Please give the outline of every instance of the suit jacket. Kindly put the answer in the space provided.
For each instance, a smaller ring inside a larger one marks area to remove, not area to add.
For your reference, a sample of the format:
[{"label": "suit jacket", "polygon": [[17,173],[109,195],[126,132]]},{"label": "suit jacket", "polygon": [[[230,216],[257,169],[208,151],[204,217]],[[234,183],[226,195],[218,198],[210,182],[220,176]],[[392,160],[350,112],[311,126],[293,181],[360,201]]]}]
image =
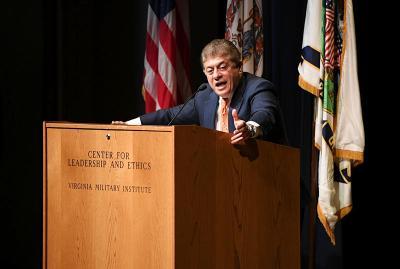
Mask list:
[{"label": "suit jacket", "polygon": [[[236,108],[239,118],[245,121],[253,121],[259,124],[262,129],[263,134],[262,139],[283,144],[280,112],[277,98],[273,89],[273,84],[267,80],[248,73],[244,72],[241,80],[232,97],[229,109],[229,131],[233,132],[235,129],[232,113],[232,109]],[[212,89],[207,82],[205,89],[200,91],[191,99],[186,104],[182,110],[173,121],[173,125],[199,125],[206,128],[215,129],[216,125],[216,118],[219,101],[219,97]],[[180,109],[184,105],[180,105],[175,107],[161,110],[143,115],[140,118],[143,125],[167,125]]]}]

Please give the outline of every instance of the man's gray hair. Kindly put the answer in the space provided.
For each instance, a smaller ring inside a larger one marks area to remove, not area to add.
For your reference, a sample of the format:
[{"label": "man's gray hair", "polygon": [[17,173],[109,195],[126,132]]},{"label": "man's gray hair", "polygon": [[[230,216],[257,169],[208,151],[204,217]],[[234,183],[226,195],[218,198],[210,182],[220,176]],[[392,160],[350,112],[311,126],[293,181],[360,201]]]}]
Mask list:
[{"label": "man's gray hair", "polygon": [[204,68],[204,62],[208,60],[209,58],[220,57],[225,57],[235,64],[236,68],[241,66],[241,55],[239,51],[236,47],[232,42],[225,39],[214,39],[206,45],[203,49],[201,53],[201,63],[203,70]]}]

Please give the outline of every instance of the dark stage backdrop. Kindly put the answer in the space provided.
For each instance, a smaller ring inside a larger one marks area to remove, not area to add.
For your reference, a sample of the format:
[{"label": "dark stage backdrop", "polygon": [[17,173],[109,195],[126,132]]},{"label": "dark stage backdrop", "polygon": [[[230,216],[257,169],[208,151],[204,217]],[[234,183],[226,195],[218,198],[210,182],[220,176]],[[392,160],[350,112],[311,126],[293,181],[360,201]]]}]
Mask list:
[{"label": "dark stage backdrop", "polygon": [[[1,203],[2,241],[5,248],[1,251],[0,268],[40,268],[42,251],[42,121],[55,120],[97,123],[108,123],[114,120],[128,120],[143,113],[144,105],[141,93],[147,10],[147,1],[63,0],[35,0],[22,3],[18,1],[11,2],[3,9],[5,21],[2,26],[6,33],[2,35],[1,66],[1,90],[0,101]],[[302,228],[303,264],[308,262],[308,212],[312,110],[312,97],[297,86],[297,67],[300,57],[306,0],[263,0],[265,51],[265,76],[275,84],[278,91],[290,145],[301,149],[302,163],[301,179],[302,183],[302,208],[303,224]],[[365,164],[354,170],[353,181],[354,210],[337,228],[338,246],[333,248],[322,231],[318,230],[316,238],[317,246],[317,268],[354,268],[369,253],[375,252],[373,247],[364,244],[367,231],[365,216],[370,214],[369,194],[374,188],[367,180],[377,143],[372,138],[372,109],[377,100],[372,99],[368,63],[369,38],[368,1],[353,0],[354,6],[358,51],[359,73],[366,137]],[[226,1],[204,0],[190,1],[191,55],[191,67],[192,87],[196,88],[204,80],[199,61],[200,49],[213,38],[223,38]]]}]

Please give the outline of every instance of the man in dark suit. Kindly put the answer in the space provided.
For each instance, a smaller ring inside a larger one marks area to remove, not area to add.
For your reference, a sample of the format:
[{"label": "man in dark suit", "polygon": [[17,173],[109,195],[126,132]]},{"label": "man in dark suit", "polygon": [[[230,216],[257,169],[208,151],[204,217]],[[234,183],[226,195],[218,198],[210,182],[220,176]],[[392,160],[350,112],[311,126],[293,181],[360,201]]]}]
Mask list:
[{"label": "man in dark suit", "polygon": [[241,55],[233,43],[224,39],[215,39],[205,46],[201,54],[201,60],[203,71],[207,78],[208,84],[202,84],[194,97],[188,101],[182,109],[182,105],[146,114],[124,123],[138,125],[168,125],[173,120],[174,125],[186,125],[195,124],[208,128],[233,133],[231,140],[232,145],[250,138],[259,138],[280,143],[282,142],[282,132],[280,124],[280,117],[277,98],[274,92],[272,83],[264,79],[242,71]]}]

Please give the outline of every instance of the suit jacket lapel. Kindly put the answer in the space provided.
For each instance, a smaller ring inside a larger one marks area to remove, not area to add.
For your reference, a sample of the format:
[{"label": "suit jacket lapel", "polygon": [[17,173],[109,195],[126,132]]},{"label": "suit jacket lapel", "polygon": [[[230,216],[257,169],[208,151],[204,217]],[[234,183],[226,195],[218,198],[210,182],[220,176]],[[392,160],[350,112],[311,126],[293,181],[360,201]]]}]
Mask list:
[{"label": "suit jacket lapel", "polygon": [[209,98],[205,104],[204,117],[205,126],[204,127],[212,129],[215,129],[216,115],[216,114],[218,107],[218,95],[217,95],[213,92],[211,92],[209,96]]},{"label": "suit jacket lapel", "polygon": [[238,86],[232,98],[229,109],[228,118],[229,128],[229,132],[231,133],[235,130],[234,121],[232,115],[232,109],[236,109],[238,113],[239,113],[241,106],[243,102],[243,95],[246,85],[245,73],[244,73]]}]

